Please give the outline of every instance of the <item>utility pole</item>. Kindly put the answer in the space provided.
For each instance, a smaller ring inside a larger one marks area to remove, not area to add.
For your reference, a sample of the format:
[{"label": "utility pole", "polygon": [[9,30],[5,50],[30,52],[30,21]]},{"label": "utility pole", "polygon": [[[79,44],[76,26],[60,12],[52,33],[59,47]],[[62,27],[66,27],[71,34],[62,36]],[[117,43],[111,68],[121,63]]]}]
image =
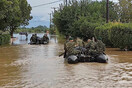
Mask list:
[{"label": "utility pole", "polygon": [[[50,7],[55,10],[54,11],[53,13],[52,11],[52,16],[55,12],[57,7]],[[55,24],[53,24],[54,29],[55,31]]]},{"label": "utility pole", "polygon": [[51,13],[49,13],[50,17],[50,29],[51,27]]},{"label": "utility pole", "polygon": [[106,5],[106,23],[110,22],[109,21],[109,0],[107,0]]},{"label": "utility pole", "polygon": [[67,6],[68,1],[66,0],[64,0],[64,6]]},{"label": "utility pole", "polygon": [[67,1],[67,0],[66,1],[66,7],[68,2]]}]

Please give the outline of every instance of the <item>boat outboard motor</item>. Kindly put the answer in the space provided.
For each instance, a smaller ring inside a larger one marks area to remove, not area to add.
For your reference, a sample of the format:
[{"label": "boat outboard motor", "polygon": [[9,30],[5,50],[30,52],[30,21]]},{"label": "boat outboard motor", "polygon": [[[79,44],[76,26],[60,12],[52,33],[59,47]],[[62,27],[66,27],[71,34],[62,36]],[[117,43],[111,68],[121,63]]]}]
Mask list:
[{"label": "boat outboard motor", "polygon": [[96,61],[100,63],[107,63],[108,62],[108,58],[105,54],[101,54],[96,57]]},{"label": "boat outboard motor", "polygon": [[78,63],[78,57],[75,55],[70,55],[72,56],[68,56],[67,61],[68,63],[73,64]]}]

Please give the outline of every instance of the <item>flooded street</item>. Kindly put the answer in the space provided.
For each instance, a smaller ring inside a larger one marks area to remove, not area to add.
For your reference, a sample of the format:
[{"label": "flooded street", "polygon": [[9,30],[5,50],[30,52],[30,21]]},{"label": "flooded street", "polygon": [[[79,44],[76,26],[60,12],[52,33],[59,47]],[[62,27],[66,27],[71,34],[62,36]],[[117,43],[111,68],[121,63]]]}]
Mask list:
[{"label": "flooded street", "polygon": [[[0,46],[0,88],[91,88],[95,87],[99,88],[118,87],[118,88],[122,87],[131,88],[132,86],[132,52],[130,51],[125,52],[123,51],[118,51],[118,49],[114,49],[109,48],[106,50],[106,54],[107,54],[109,58],[109,62],[107,64],[99,63],[89,63],[69,64],[65,63],[63,57],[58,57],[58,56],[62,51],[63,53],[63,45],[58,43],[57,44],[57,40],[56,36],[50,36],[50,43],[47,45],[28,45],[30,37],[26,42],[25,37],[25,36],[14,35],[18,38],[17,39],[11,46]],[[42,36],[41,34],[38,36]],[[30,34],[29,37],[31,36]]]}]

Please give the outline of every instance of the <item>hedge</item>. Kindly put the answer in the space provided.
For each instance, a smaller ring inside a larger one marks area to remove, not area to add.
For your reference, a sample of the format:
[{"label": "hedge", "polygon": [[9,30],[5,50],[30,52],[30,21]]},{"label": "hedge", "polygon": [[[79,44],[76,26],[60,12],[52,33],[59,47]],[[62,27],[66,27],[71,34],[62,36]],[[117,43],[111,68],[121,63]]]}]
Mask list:
[{"label": "hedge", "polygon": [[96,38],[100,38],[98,37],[102,38],[102,41],[107,45],[105,46],[110,46],[118,48],[123,49],[127,48],[128,50],[132,50],[132,24],[128,23],[121,23],[115,22],[117,23],[110,23],[97,27],[96,28],[94,32],[94,33],[96,37]]},{"label": "hedge", "polygon": [[97,39],[101,38],[101,40],[107,45],[105,46],[109,46],[113,47],[113,45],[110,40],[109,36],[109,32],[112,26],[116,24],[110,23],[107,24],[105,24],[101,26],[95,28],[94,33],[94,34]]},{"label": "hedge", "polygon": [[116,47],[122,49],[126,48],[130,50],[132,49],[132,26],[129,24],[124,24],[120,23],[120,24],[112,26],[110,33],[110,39],[112,44]]},{"label": "hedge", "polygon": [[0,34],[0,45],[7,44],[11,43],[10,42],[10,35],[8,34]]}]

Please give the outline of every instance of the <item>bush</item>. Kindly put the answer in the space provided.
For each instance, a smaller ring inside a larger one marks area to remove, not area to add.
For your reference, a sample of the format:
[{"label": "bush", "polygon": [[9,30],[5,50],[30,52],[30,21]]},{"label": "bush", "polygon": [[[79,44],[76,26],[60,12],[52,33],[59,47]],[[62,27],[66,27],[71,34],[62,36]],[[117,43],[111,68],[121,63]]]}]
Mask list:
[{"label": "bush", "polygon": [[114,23],[107,23],[109,24],[105,24],[101,26],[97,27],[96,28],[94,32],[94,34],[97,39],[101,38],[102,40],[106,45],[107,46],[111,46],[112,47],[113,46],[110,40],[109,35],[110,35],[109,32],[112,26],[116,24]]},{"label": "bush", "polygon": [[81,32],[83,35],[84,40],[88,39],[92,39],[90,38],[94,37],[94,31],[97,26],[99,26],[99,24],[97,23],[92,23],[85,21],[81,24],[80,28]]},{"label": "bush", "polygon": [[129,24],[124,24],[120,23],[120,24],[112,26],[111,30],[110,31],[110,39],[112,44],[116,47],[122,49],[126,48],[130,50],[131,48],[132,50],[132,26]]},{"label": "bush", "polygon": [[56,29],[57,38],[59,43],[64,43],[66,38],[65,37],[63,34],[59,33],[58,29]]},{"label": "bush", "polygon": [[10,35],[8,34],[1,34],[0,37],[0,45],[7,44],[11,43],[10,42]]},{"label": "bush", "polygon": [[118,48],[123,49],[128,48],[126,49],[132,50],[132,28],[131,24],[125,23],[126,24],[115,22],[117,23],[110,23],[97,27],[96,28],[94,32],[94,33],[96,37],[97,38],[101,38],[102,40],[106,45],[107,46],[115,47]]}]

